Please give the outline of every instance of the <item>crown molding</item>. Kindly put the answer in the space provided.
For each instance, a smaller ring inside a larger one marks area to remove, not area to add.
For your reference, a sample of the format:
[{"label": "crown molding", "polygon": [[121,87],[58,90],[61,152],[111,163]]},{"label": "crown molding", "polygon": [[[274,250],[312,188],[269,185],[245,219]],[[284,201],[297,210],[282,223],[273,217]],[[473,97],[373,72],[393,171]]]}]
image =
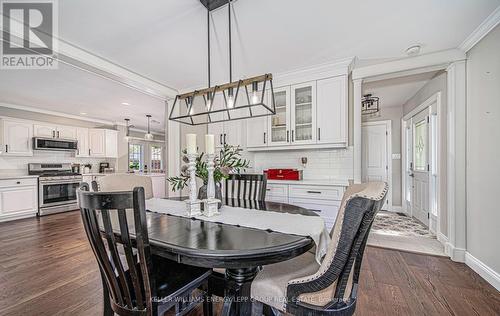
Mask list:
[{"label": "crown molding", "polygon": [[37,113],[51,115],[71,119],[83,121],[88,122],[92,122],[100,124],[113,126],[114,125],[125,125],[124,123],[120,122],[109,121],[95,118],[75,115],[65,113],[61,112],[42,109],[30,106],[19,105],[15,104],[4,103],[0,102],[0,107],[2,107],[19,110],[27,111]]},{"label": "crown molding", "polygon": [[500,23],[500,6],[499,6],[462,42],[459,46],[462,51],[467,52],[472,48],[483,38]]},{"label": "crown molding", "polygon": [[445,69],[450,63],[467,59],[466,58],[466,54],[460,49],[451,49],[443,51],[420,55],[413,57],[409,57],[358,68],[357,68],[352,71],[352,80],[362,79],[397,73],[405,72],[417,69],[431,69],[435,70],[440,69]]}]

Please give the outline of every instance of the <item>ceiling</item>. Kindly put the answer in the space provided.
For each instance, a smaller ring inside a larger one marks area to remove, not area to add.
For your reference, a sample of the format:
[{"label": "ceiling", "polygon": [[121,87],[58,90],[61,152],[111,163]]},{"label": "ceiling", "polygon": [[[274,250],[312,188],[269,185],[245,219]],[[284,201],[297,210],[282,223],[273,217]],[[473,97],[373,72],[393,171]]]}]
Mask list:
[{"label": "ceiling", "polygon": [[[456,47],[500,4],[500,0],[427,0],[411,1],[389,0],[368,1],[314,0],[233,0],[233,69],[235,78],[256,75],[266,72],[276,73],[344,58],[356,56],[362,60],[401,58],[406,48],[415,43],[422,44],[422,54]],[[59,2],[59,34],[60,38],[85,50],[157,82],[181,91],[190,88],[204,86],[207,79],[206,10],[199,0],[150,0],[146,1],[126,0],[74,0]],[[83,111],[90,117],[119,121],[128,115],[139,128],[143,116],[148,112],[163,122],[164,105],[160,100],[81,70],[60,64],[59,70],[39,71],[0,71],[0,101],[43,108],[77,115]],[[212,12],[211,20],[212,60],[212,84],[228,81],[227,6]],[[123,107],[120,102],[129,102],[133,106]]]},{"label": "ceiling", "polygon": [[379,103],[381,108],[390,107],[401,106],[412,97],[430,80],[439,72],[437,71],[401,77],[376,81],[364,83],[363,86],[363,94],[371,93],[374,96],[379,97]]}]

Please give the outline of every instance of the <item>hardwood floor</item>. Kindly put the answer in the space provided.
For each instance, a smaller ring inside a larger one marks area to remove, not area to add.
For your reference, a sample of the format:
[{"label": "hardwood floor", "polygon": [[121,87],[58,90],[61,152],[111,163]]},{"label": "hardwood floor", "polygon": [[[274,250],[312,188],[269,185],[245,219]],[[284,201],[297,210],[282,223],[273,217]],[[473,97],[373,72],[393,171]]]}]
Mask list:
[{"label": "hardwood floor", "polygon": [[[37,218],[28,219],[0,224],[0,315],[100,315],[102,311],[101,285],[96,263],[85,236],[78,211]],[[500,293],[465,265],[443,258],[369,247],[364,260],[356,315],[500,315]],[[201,310],[197,310],[193,313],[201,316]]]}]

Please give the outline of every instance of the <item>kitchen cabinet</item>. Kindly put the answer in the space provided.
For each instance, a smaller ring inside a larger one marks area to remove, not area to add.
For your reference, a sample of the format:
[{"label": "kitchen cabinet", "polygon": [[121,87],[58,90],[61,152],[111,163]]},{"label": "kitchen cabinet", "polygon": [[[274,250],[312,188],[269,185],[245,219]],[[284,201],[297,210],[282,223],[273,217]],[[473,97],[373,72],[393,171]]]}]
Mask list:
[{"label": "kitchen cabinet", "polygon": [[25,121],[18,120],[2,119],[1,122],[2,127],[1,128],[2,135],[1,136],[0,141],[3,146],[3,155],[8,156],[33,156],[32,146],[33,128],[33,124],[29,122]]},{"label": "kitchen cabinet", "polygon": [[291,111],[290,121],[291,131],[290,144],[312,144],[316,142],[316,81],[300,84],[291,86]]},{"label": "kitchen cabinet", "polygon": [[335,222],[338,211],[340,207],[341,201],[345,190],[345,186],[339,185],[323,185],[310,184],[312,182],[308,181],[309,185],[299,183],[295,184],[267,183],[266,201],[286,203],[306,208],[315,212],[323,218],[328,229],[332,228]]},{"label": "kitchen cabinet", "polygon": [[118,158],[118,131],[114,130],[107,130],[109,129],[105,130],[105,157],[110,158]]},{"label": "kitchen cabinet", "polygon": [[0,221],[12,220],[26,217],[33,216],[38,212],[38,182],[37,178],[14,178],[10,179],[6,179],[0,180]]},{"label": "kitchen cabinet", "polygon": [[316,139],[318,144],[333,143],[347,145],[348,139],[348,109],[347,80],[347,76],[340,76],[317,81],[317,87],[316,118],[317,130]]},{"label": "kitchen cabinet", "polygon": [[235,146],[240,145],[238,146],[244,147],[245,145],[243,141],[243,132],[246,123],[242,120],[237,120],[233,121],[228,121],[208,124],[208,133],[215,135],[215,144],[217,148],[222,148],[226,144]]},{"label": "kitchen cabinet", "polygon": [[106,133],[104,129],[89,129],[89,155],[92,157],[105,157],[106,151]]},{"label": "kitchen cabinet", "polygon": [[51,138],[72,139],[77,139],[76,132],[76,128],[71,126],[61,126],[46,124],[34,124],[33,128],[34,132],[33,133],[35,137]]},{"label": "kitchen cabinet", "polygon": [[247,147],[251,148],[252,147],[266,147],[268,143],[268,117],[258,117],[256,118],[251,118],[247,120]]},{"label": "kitchen cabinet", "polygon": [[87,128],[80,128],[80,127],[76,129],[76,136],[78,149],[75,155],[77,157],[88,157],[90,156],[89,149],[90,149],[89,144],[89,129]]},{"label": "kitchen cabinet", "polygon": [[[268,117],[268,146],[280,146],[289,144],[290,140],[290,87],[289,86],[285,87],[279,88],[274,89],[274,96],[275,102],[276,114]],[[267,97],[270,98],[271,96]]]}]

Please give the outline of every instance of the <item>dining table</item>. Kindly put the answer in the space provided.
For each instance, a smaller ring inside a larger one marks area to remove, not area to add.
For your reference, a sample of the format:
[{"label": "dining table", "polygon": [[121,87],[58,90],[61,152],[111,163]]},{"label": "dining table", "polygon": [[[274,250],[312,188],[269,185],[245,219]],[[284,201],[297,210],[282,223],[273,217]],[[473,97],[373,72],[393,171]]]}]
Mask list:
[{"label": "dining table", "polygon": [[[237,225],[226,224],[215,221],[208,221],[199,219],[148,211],[146,215],[147,219],[148,233],[152,254],[184,264],[212,269],[221,268],[225,269],[224,293],[222,315],[250,315],[252,306],[250,295],[251,283],[262,266],[289,260],[306,252],[314,246],[314,240],[310,237],[253,228]],[[298,214],[306,216],[319,216],[316,212],[300,207],[284,203],[238,199],[223,199],[222,203],[228,206],[272,212]],[[175,197],[169,199],[180,201],[188,198]]]}]

